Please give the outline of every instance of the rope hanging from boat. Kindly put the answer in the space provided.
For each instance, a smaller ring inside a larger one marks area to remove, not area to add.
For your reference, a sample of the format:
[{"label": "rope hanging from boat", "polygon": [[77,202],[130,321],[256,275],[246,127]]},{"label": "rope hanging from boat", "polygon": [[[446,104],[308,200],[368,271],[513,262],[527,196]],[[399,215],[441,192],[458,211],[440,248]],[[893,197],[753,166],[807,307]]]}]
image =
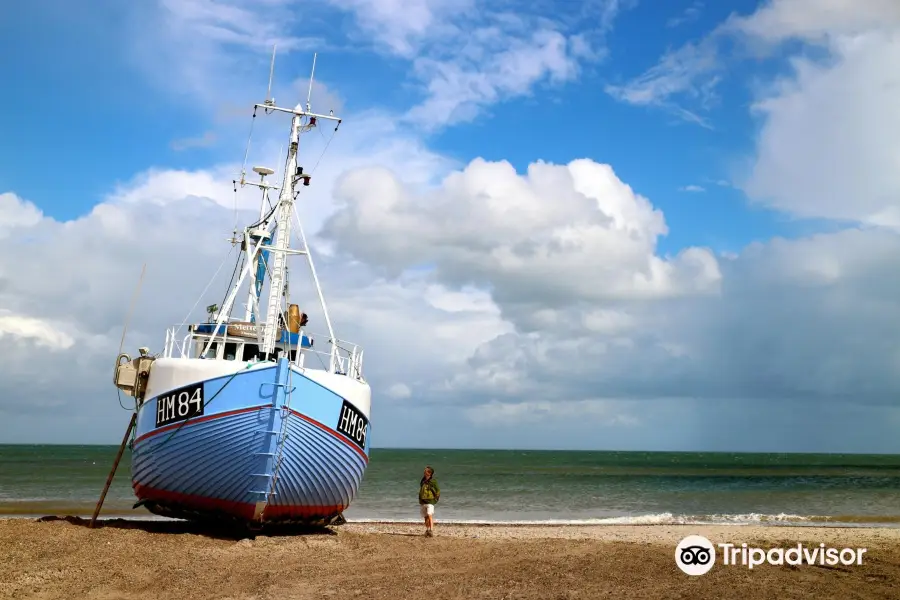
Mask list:
[{"label": "rope hanging from boat", "polygon": [[119,403],[121,408],[127,411],[136,411],[138,407],[137,400],[136,398],[133,407],[125,407],[122,401],[121,394],[121,390],[117,387],[117,394]]}]

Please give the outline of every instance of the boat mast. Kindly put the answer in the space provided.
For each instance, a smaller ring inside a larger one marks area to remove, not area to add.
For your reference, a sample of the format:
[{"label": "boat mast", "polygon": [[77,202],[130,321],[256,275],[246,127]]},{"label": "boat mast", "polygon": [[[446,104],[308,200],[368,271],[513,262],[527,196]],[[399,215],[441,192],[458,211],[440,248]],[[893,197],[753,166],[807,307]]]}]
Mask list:
[{"label": "boat mast", "polygon": [[291,232],[291,218],[294,200],[294,180],[297,169],[297,154],[301,124],[301,116],[296,114],[292,118],[290,140],[284,174],[284,180],[276,209],[276,224],[274,246],[274,261],[271,269],[269,294],[264,328],[262,354],[269,355],[274,351],[278,321],[278,317],[281,312],[281,300],[284,290],[284,273]]},{"label": "boat mast", "polygon": [[[342,120],[332,114],[324,115],[311,112],[310,103],[316,58],[315,54],[305,109],[299,105],[293,109],[287,109],[275,106],[273,99],[254,106],[267,111],[285,112],[292,114],[290,135],[283,182],[275,212],[276,223],[274,231],[274,242],[269,245],[262,245],[260,249],[273,251],[274,259],[269,273],[270,287],[267,301],[261,352],[267,356],[273,353],[277,342],[278,324],[278,317],[283,312],[281,300],[285,291],[286,259],[288,254],[306,255],[311,268],[314,269],[308,249],[294,250],[290,249],[291,227],[291,219],[296,213],[294,209],[295,186],[301,179],[304,186],[308,186],[310,178],[297,163],[297,157],[301,130],[309,130],[317,125],[317,121],[322,119],[336,122],[336,130]],[[334,370],[334,356],[337,346],[329,321],[326,316],[332,347],[331,369]],[[327,312],[317,278],[314,277],[317,290],[323,306],[323,310]]]}]

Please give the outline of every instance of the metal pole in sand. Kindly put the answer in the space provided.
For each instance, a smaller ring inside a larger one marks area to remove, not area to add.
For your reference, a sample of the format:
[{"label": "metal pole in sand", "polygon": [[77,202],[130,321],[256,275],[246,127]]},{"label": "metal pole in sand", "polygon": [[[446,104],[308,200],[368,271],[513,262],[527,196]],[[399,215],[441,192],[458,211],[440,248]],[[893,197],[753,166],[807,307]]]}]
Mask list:
[{"label": "metal pole in sand", "polygon": [[113,465],[108,477],[102,493],[95,508],[89,527],[94,528],[96,520],[100,512],[101,508],[113,479],[119,463],[123,454],[129,437],[136,421],[137,413],[133,413],[119,449]]}]

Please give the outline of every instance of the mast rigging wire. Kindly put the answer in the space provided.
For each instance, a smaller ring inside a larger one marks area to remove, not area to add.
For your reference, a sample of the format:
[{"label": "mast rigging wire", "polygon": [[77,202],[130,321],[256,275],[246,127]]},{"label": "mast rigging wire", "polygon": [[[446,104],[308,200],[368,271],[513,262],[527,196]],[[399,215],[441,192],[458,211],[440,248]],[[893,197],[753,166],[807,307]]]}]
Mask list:
[{"label": "mast rigging wire", "polygon": [[181,323],[175,331],[173,337],[177,335],[180,331],[200,302],[203,297],[234,250],[235,246],[232,246],[228,253],[220,264],[218,268],[201,293]]}]

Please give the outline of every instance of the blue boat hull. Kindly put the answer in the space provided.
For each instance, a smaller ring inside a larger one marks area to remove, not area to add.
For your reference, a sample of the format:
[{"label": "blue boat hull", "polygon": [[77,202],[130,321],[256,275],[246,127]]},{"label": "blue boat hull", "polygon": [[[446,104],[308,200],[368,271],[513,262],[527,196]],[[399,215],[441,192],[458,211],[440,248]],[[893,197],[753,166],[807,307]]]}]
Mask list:
[{"label": "blue boat hull", "polygon": [[[303,375],[285,359],[275,363],[199,382],[147,399],[139,410],[132,459],[133,488],[139,503],[155,514],[179,518],[226,520],[253,523],[284,523],[329,524],[337,521],[356,496],[368,463],[368,407],[359,410],[338,394]],[[178,392],[181,396],[181,413],[192,412],[187,418],[179,418]],[[194,405],[186,404],[193,393]]]}]

